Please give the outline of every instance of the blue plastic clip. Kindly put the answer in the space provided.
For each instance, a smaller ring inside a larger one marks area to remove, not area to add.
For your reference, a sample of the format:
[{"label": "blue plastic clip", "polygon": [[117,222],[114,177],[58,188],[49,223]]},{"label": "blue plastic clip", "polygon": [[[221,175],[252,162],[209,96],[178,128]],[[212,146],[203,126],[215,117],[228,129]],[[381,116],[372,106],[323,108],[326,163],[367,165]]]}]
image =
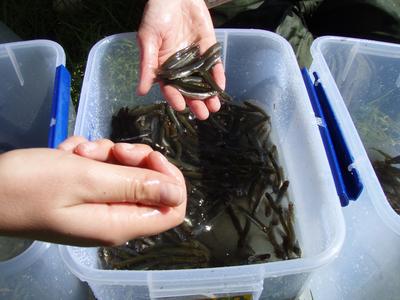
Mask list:
[{"label": "blue plastic clip", "polygon": [[71,78],[70,74],[63,64],[57,67],[54,85],[54,90],[52,102],[52,107],[50,123],[50,127],[48,141],[48,147],[52,148],[56,148],[59,144],[67,138],[68,132],[69,106],[70,96]]},{"label": "blue plastic clip", "polygon": [[342,206],[347,206],[350,200],[357,200],[362,191],[363,187],[358,170],[353,165],[354,159],[347,145],[340,127],[322,85],[318,80],[319,78],[317,73],[313,73],[315,79],[314,83],[310,77],[307,69],[302,69],[302,74],[316,118],[320,118],[321,122],[319,128],[334,180],[337,192]]}]

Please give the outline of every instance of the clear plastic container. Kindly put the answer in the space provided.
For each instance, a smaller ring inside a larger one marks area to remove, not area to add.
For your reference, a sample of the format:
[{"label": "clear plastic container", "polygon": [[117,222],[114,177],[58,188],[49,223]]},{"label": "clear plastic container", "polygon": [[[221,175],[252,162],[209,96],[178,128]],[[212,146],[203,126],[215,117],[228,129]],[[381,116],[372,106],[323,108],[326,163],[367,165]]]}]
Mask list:
[{"label": "clear plastic container", "polygon": [[[290,184],[289,195],[296,207],[296,231],[303,253],[303,258],[262,264],[230,267],[165,271],[121,271],[101,269],[96,248],[59,247],[64,261],[71,271],[83,281],[87,281],[98,299],[187,299],[241,295],[250,295],[255,299],[287,299],[296,297],[306,288],[311,274],[334,259],[341,248],[344,238],[344,223],[339,201],[314,115],[295,56],[289,43],[276,34],[258,30],[217,30],[217,38],[223,45],[223,57],[227,78],[227,90],[236,100],[257,99],[271,116],[273,137]],[[122,106],[154,102],[161,98],[160,92],[156,85],[146,97],[138,97],[135,93],[138,77],[136,72],[139,56],[134,32],[107,37],[99,42],[90,50],[78,111],[75,134],[82,135],[92,140],[110,136],[111,116]]]},{"label": "clear plastic container", "polygon": [[35,241],[27,250],[15,257],[6,261],[0,262],[0,299],[88,299],[88,288],[75,278],[65,266],[60,258],[57,245]]},{"label": "clear plastic container", "polygon": [[383,151],[392,156],[400,155],[400,136],[396,126],[400,126],[400,45],[359,39],[335,37],[320,37],[313,43],[311,50],[313,61],[310,72],[317,72],[349,147],[352,151],[364,189],[359,199],[343,209],[346,226],[346,237],[343,249],[337,260],[329,266],[320,270],[313,279],[312,290],[314,296],[319,299],[399,299],[400,291],[400,217],[394,210],[388,201],[373,168],[371,161],[385,159],[376,149]]},{"label": "clear plastic container", "polygon": [[[56,71],[56,67],[65,64],[65,55],[61,46],[54,42],[45,40],[37,40],[2,44],[0,46],[0,153],[18,148],[37,147],[47,147],[48,143]],[[64,265],[61,259],[56,245],[35,241],[26,249],[20,248],[17,252],[0,254],[4,258],[0,263],[0,299],[87,299],[87,289]],[[9,243],[9,239],[1,238],[1,242],[8,243],[6,247],[1,247],[0,251],[15,251]]]},{"label": "clear plastic container", "polygon": [[65,55],[61,46],[54,42],[45,40],[38,40],[34,41],[29,41],[9,43],[0,45],[0,84],[0,153],[6,151],[19,148],[38,147],[46,147],[48,142],[48,137],[52,103],[53,91],[56,67],[65,63]]}]

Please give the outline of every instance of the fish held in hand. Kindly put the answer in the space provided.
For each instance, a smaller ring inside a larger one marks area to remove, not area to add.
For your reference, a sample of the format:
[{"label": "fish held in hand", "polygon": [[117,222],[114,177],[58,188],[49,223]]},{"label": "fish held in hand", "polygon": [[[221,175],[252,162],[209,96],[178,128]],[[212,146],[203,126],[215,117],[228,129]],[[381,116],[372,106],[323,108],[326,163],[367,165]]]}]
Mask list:
[{"label": "fish held in hand", "polygon": [[184,97],[192,99],[203,100],[207,99],[211,97],[217,96],[223,101],[231,101],[232,97],[228,95],[225,91],[220,88],[211,75],[212,68],[220,61],[222,50],[221,44],[217,42],[206,50],[204,54],[200,55],[199,45],[192,44],[178,51],[169,57],[161,66],[157,73],[157,79],[176,88]]}]

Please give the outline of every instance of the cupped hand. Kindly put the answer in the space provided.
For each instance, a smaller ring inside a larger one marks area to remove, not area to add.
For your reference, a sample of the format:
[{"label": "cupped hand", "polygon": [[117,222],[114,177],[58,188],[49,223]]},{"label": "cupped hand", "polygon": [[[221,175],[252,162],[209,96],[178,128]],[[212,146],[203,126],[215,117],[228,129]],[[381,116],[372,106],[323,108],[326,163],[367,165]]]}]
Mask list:
[{"label": "cupped hand", "polygon": [[[149,0],[145,8],[137,37],[141,52],[140,79],[137,91],[141,95],[145,95],[150,89],[156,77],[156,71],[168,57],[177,51],[193,43],[199,44],[200,48],[200,53],[203,53],[216,42],[215,32],[209,12],[203,0]],[[161,90],[166,99],[173,108],[178,111],[182,111],[185,107],[185,101],[197,118],[203,120],[208,118],[210,112],[215,112],[219,110],[221,105],[220,101],[217,96],[212,97],[205,100],[184,99],[180,92],[171,86],[160,83]],[[213,67],[212,72],[214,78],[217,84],[223,89],[225,88],[225,76],[222,63],[218,63]]]},{"label": "cupped hand", "polygon": [[182,173],[161,155],[145,145],[115,144],[107,140],[101,140],[93,144],[81,138],[73,137],[60,145],[60,150],[42,149],[31,149],[10,151],[0,156],[0,235],[12,235],[60,243],[84,246],[105,245],[118,245],[136,237],[154,235],[179,225],[185,216],[186,202],[186,189]]}]

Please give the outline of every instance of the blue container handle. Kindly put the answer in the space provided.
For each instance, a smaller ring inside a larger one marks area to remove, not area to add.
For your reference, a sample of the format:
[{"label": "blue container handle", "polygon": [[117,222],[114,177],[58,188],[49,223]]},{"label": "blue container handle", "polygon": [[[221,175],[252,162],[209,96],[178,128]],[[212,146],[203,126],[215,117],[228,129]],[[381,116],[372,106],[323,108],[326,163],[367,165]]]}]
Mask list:
[{"label": "blue container handle", "polygon": [[342,132],[323,87],[319,80],[318,74],[314,71],[313,75],[315,79],[313,82],[307,69],[303,68],[302,73],[312,106],[316,117],[320,119],[319,129],[324,145],[339,198],[342,206],[347,206],[350,200],[357,200],[363,189],[363,185],[360,178],[358,170],[354,166],[354,159],[348,147]]},{"label": "blue container handle", "polygon": [[61,65],[56,68],[56,73],[54,85],[54,90],[52,102],[52,107],[50,123],[50,127],[48,141],[48,147],[52,148],[56,148],[59,144],[67,138],[68,134],[68,130],[69,108],[70,97],[71,77],[69,72],[64,65]]}]

